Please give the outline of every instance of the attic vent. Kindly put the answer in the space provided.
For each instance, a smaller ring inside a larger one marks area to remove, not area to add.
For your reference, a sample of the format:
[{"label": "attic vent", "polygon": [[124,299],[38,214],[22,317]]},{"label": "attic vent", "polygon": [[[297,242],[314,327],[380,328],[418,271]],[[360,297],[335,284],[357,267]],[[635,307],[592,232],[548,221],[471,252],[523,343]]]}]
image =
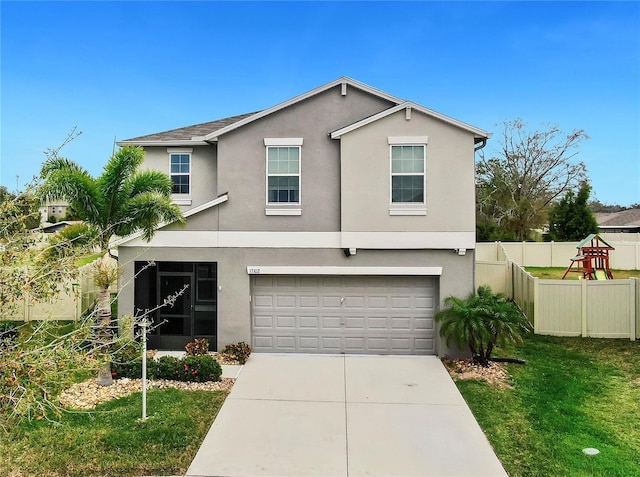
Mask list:
[{"label": "attic vent", "polygon": [[346,96],[347,94],[347,84],[346,82],[342,82],[341,85],[341,94],[342,96]]},{"label": "attic vent", "polygon": [[405,110],[405,118],[406,120],[410,120],[411,118],[411,107],[409,106],[407,106]]}]

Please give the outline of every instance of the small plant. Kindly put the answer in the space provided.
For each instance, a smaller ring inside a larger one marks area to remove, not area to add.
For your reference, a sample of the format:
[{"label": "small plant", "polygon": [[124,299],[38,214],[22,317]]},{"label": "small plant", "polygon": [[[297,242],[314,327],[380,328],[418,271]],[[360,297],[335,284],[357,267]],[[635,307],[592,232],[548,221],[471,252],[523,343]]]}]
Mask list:
[{"label": "small plant", "polygon": [[220,353],[225,359],[232,361],[236,361],[243,365],[245,364],[249,357],[252,351],[251,347],[247,343],[243,342],[238,342],[240,343],[226,345]]},{"label": "small plant", "polygon": [[193,356],[204,355],[208,354],[209,348],[209,341],[205,338],[200,338],[190,342],[185,346],[186,354],[188,356]]}]

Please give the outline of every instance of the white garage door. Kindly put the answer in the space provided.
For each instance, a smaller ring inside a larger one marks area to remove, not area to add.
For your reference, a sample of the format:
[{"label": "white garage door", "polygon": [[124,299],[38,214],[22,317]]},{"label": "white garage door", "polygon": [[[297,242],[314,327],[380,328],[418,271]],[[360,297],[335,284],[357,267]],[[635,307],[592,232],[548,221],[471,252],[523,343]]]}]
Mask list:
[{"label": "white garage door", "polygon": [[437,302],[438,277],[372,276],[307,276],[257,275],[252,277],[252,337],[254,352],[342,353],[383,354],[435,354],[435,336],[434,315]]}]

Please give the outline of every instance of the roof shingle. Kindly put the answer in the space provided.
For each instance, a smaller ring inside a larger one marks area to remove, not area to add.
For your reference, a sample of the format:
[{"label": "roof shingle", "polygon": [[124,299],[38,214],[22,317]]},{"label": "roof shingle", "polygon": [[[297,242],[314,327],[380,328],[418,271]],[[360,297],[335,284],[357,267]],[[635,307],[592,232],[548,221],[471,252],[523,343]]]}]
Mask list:
[{"label": "roof shingle", "polygon": [[175,129],[132,138],[120,142],[132,142],[161,141],[184,140],[189,140],[195,137],[205,136],[210,133],[239,121],[255,114],[260,111],[229,117],[216,120]]}]

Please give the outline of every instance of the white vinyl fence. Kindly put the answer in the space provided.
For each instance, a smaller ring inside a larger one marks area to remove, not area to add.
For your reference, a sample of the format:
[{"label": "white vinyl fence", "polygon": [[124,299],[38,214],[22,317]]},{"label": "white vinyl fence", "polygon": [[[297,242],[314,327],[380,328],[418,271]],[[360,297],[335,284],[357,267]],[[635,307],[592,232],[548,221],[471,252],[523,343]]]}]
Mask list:
[{"label": "white vinyl fence", "polygon": [[93,282],[92,265],[88,264],[80,268],[78,282],[60,284],[58,294],[44,302],[37,302],[28,296],[20,300],[12,309],[11,313],[0,316],[0,320],[24,321],[43,320],[77,320],[88,309],[93,305],[97,298],[99,290]]},{"label": "white vinyl fence", "polygon": [[[537,243],[517,244],[478,244],[476,259],[476,285],[490,285],[494,291],[505,293],[516,302],[533,324],[535,333],[548,335],[640,339],[640,280],[634,278],[602,281],[582,280],[547,280],[534,277],[529,273],[510,255],[509,251],[513,251],[529,266],[558,266],[544,263],[553,263],[552,257],[565,252],[567,244]],[[613,268],[634,269],[629,264],[625,265],[620,262]],[[621,243],[612,243],[617,252]],[[627,257],[637,260],[631,253]],[[576,244],[568,244],[575,249]]]}]

